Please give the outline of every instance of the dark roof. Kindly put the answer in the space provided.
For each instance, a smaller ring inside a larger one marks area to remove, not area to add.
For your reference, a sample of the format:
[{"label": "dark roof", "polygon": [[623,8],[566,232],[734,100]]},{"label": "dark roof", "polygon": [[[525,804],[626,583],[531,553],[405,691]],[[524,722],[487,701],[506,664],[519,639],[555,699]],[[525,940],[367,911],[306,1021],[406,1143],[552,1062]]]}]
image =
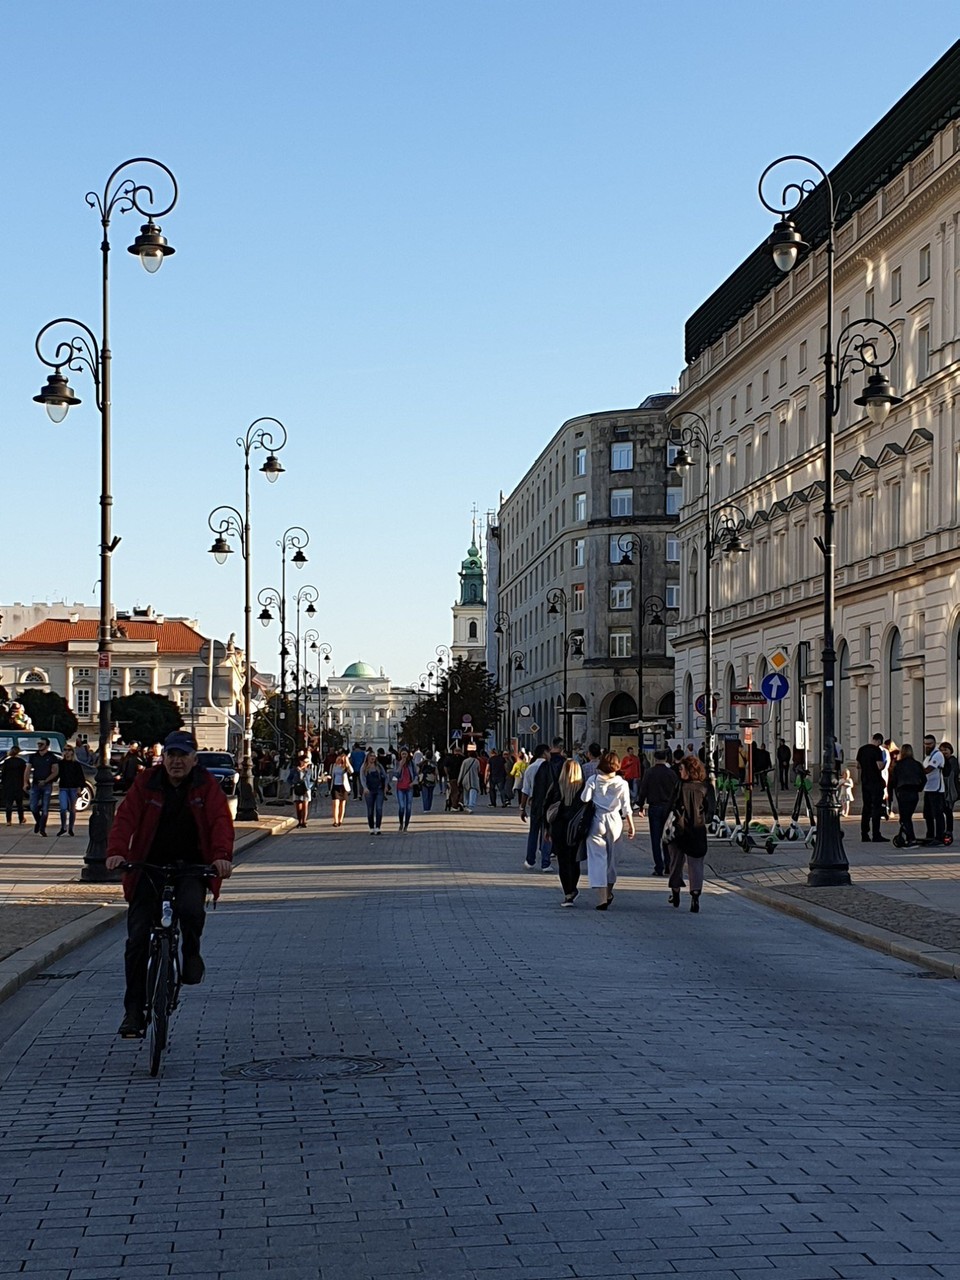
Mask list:
[{"label": "dark roof", "polygon": [[[836,197],[849,192],[852,201],[844,206],[839,222],[845,222],[916,156],[925,149],[936,134],[960,115],[960,44],[959,40],[891,109],[829,173]],[[688,319],[685,331],[685,359],[690,362],[726,332],[784,277],[773,263],[764,241]],[[825,184],[821,183],[793,218],[804,239],[814,248],[827,238],[829,216]]]}]

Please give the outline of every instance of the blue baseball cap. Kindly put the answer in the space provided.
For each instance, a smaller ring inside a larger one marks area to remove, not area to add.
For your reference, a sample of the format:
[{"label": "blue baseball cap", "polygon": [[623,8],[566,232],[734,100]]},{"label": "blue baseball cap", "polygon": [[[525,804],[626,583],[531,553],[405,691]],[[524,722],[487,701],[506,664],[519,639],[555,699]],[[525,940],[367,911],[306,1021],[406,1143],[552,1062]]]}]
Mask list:
[{"label": "blue baseball cap", "polygon": [[186,754],[196,752],[198,748],[194,735],[181,729],[170,733],[165,740],[163,746],[164,751],[177,751]]}]

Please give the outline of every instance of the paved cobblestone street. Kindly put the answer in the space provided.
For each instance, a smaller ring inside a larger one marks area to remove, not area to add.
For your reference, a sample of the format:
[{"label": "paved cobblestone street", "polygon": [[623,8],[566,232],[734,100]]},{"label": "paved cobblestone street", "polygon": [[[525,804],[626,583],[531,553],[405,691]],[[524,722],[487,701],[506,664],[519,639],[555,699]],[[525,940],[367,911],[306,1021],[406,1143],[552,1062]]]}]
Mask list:
[{"label": "paved cobblestone street", "polygon": [[595,913],[587,891],[565,912],[554,876],[522,873],[523,832],[513,812],[473,815],[416,814],[409,834],[370,838],[355,816],[337,833],[326,823],[257,846],[238,869],[206,931],[207,983],[185,993],[159,1080],[148,1077],[146,1048],[115,1038],[120,1013],[122,932],[115,927],[62,959],[53,975],[30,983],[0,1008],[0,1272],[60,1280],[205,1276],[213,1280],[268,1275],[290,1280],[696,1276],[795,1280],[960,1278],[957,986],[709,885],[700,916],[668,908],[664,881],[650,878],[645,840],[628,856],[612,910]]}]

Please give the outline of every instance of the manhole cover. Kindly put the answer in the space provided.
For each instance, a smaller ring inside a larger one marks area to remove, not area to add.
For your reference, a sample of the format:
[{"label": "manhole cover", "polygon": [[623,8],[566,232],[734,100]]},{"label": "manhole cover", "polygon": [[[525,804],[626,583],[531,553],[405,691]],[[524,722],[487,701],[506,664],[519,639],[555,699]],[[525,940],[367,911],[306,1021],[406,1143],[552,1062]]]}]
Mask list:
[{"label": "manhole cover", "polygon": [[224,1069],[223,1077],[254,1080],[296,1081],[301,1080],[332,1080],[358,1078],[389,1073],[400,1069],[404,1065],[401,1061],[385,1058],[330,1055],[305,1055],[257,1061],[252,1063]]},{"label": "manhole cover", "polygon": [[59,981],[72,979],[80,975],[78,970],[73,972],[45,972],[36,975],[35,980],[52,981]]}]

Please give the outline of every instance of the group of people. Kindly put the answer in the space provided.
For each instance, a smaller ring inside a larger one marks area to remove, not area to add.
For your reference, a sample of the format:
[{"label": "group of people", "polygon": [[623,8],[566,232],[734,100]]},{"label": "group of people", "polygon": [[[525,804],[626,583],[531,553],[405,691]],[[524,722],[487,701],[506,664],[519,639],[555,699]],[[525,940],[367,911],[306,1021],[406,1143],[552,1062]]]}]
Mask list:
[{"label": "group of people", "polygon": [[25,823],[23,796],[28,796],[29,810],[34,820],[34,833],[46,838],[49,812],[54,783],[58,783],[59,797],[60,828],[56,835],[74,836],[78,797],[85,780],[83,768],[72,745],[66,744],[62,759],[51,751],[49,738],[39,738],[35,752],[24,758],[18,745],[13,745],[0,764],[0,801],[5,811],[6,823],[11,825],[16,808],[19,824]]},{"label": "group of people", "polygon": [[691,753],[674,762],[667,751],[655,751],[653,767],[643,771],[632,798],[631,779],[623,775],[624,760],[614,751],[603,751],[598,743],[591,744],[583,761],[566,757],[562,739],[556,738],[551,745],[539,744],[521,778],[520,817],[528,823],[524,868],[550,873],[555,859],[563,893],[561,907],[572,907],[579,895],[581,867],[585,862],[589,886],[597,892],[596,910],[606,911],[612,906],[618,874],[617,866],[622,835],[631,840],[637,835],[633,812],[648,808],[655,875],[669,874],[670,905],[679,907],[681,890],[689,880],[690,911],[699,912],[708,824],[714,808],[703,762]]},{"label": "group of people", "polygon": [[[934,734],[924,734],[922,758],[918,758],[911,743],[897,744],[877,733],[856,752],[862,801],[861,838],[864,842],[887,842],[889,838],[882,833],[881,822],[895,811],[899,822],[900,839],[896,842],[905,848],[916,848],[922,845],[948,845],[953,843],[954,808],[960,795],[960,764],[949,741],[938,742]],[[842,800],[847,814],[853,797],[853,783],[849,770],[844,770],[841,781]],[[919,840],[913,823],[914,815],[921,806],[925,827],[925,837]]]}]

